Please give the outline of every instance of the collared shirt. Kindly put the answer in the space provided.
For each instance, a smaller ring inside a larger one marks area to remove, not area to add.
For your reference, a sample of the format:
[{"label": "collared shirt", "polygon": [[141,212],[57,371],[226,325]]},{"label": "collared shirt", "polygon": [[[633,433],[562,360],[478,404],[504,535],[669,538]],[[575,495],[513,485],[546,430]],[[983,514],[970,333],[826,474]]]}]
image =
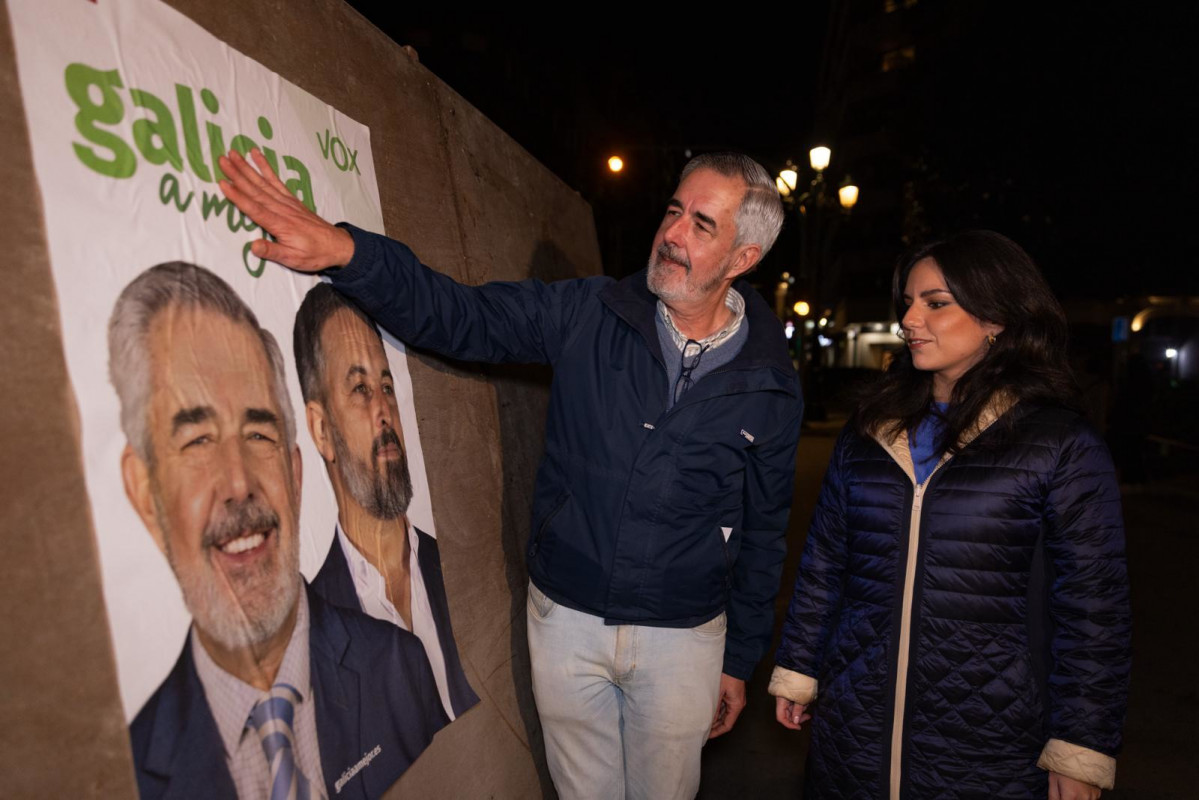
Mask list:
[{"label": "collared shirt", "polygon": [[732,361],[740,351],[748,337],[748,322],[745,316],[745,302],[740,293],[730,287],[724,301],[734,316],[725,327],[700,341],[689,339],[676,328],[668,308],[660,299],[657,303],[655,325],[667,373],[668,385],[667,408],[672,408],[693,385],[707,374]]},{"label": "collared shirt", "polygon": [[912,458],[914,471],[917,483],[922,484],[927,480],[939,462],[943,454],[940,450],[936,449],[936,445],[945,428],[945,414],[949,406],[947,402],[933,402],[937,413],[929,413],[914,427],[909,430],[908,443]]},{"label": "collared shirt", "polygon": [[[448,679],[444,656],[418,559],[419,538],[411,524],[405,522],[410,546],[409,572],[410,588],[410,608],[412,619],[412,633],[420,639],[430,663],[444,710],[451,721],[455,718],[449,694]],[[348,538],[338,522],[336,530],[359,600],[365,613],[373,618],[390,623],[405,630],[410,630],[387,596],[386,581],[379,571],[362,555]]]},{"label": "collared shirt", "polygon": [[[249,724],[250,712],[267,694],[226,672],[214,662],[201,643],[194,627],[191,632],[193,660],[224,747],[227,765],[240,800],[266,800],[270,795],[270,769],[258,733]],[[310,678],[309,647],[309,608],[305,590],[300,587],[295,626],[274,683],[287,683],[299,691],[301,699],[295,706],[293,725],[296,764],[309,780],[314,796],[324,796],[325,785],[321,769],[314,703]]]},{"label": "collared shirt", "polygon": [[[737,333],[745,319],[745,300],[736,289],[729,287],[725,299],[726,306],[733,314],[731,321],[723,328],[702,340],[692,340],[677,329],[667,306],[662,300],[657,300],[657,312],[665,323],[679,352],[688,357],[701,350],[708,350],[718,348]],[[694,352],[686,352],[689,348]]]}]

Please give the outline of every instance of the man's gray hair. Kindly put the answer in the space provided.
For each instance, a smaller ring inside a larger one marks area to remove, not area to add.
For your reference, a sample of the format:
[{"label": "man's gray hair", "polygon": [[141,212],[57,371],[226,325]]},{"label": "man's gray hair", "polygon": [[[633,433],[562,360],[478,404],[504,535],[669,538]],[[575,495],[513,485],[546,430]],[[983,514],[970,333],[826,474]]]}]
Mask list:
[{"label": "man's gray hair", "polygon": [[131,447],[148,464],[153,465],[153,452],[148,431],[148,405],[151,392],[149,329],[158,314],[170,307],[205,310],[220,314],[235,322],[247,324],[259,337],[271,367],[274,392],[284,423],[287,451],[292,451],[295,441],[294,413],[289,398],[284,369],[284,359],[274,336],[260,326],[254,313],[225,281],[205,268],[187,262],[175,261],[156,265],[145,270],[126,286],[116,301],[108,326],[109,376],[121,403],[121,425]]},{"label": "man's gray hair", "polygon": [[784,218],[784,211],[775,182],[761,165],[746,155],[732,152],[704,153],[691,159],[682,170],[680,182],[697,169],[711,169],[724,176],[740,178],[746,185],[746,191],[735,217],[737,233],[734,245],[757,244],[761,250],[760,259],[765,257],[773,245],[781,229]]}]

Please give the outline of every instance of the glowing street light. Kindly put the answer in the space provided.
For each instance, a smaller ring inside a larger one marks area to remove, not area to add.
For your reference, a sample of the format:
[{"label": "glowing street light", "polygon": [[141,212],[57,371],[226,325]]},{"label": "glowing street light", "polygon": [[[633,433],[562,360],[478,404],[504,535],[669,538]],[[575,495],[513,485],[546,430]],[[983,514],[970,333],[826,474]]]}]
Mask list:
[{"label": "glowing street light", "polygon": [[793,309],[796,314],[801,317],[807,316],[811,310],[809,303],[805,301],[799,301],[794,304]]},{"label": "glowing street light", "polygon": [[831,159],[831,149],[825,146],[818,146],[811,149],[809,153],[811,168],[818,172],[821,172],[828,167]]},{"label": "glowing street light", "polygon": [[798,172],[792,163],[789,160],[776,178],[776,185],[780,194],[784,197],[788,197],[796,188],[798,184]]},{"label": "glowing street light", "polygon": [[623,160],[619,156],[613,155],[607,160],[608,167],[611,172],[616,173],[622,171],[624,164]]},{"label": "glowing street light", "polygon": [[849,182],[847,177],[847,182],[839,188],[838,193],[839,202],[843,209],[847,211],[851,210],[857,203],[859,195],[859,187]]}]

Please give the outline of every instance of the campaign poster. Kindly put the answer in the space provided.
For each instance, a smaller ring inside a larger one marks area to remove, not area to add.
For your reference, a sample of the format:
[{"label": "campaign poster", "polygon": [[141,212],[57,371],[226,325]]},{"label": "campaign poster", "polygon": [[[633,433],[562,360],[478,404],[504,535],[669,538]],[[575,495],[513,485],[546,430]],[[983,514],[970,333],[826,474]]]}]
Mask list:
[{"label": "campaign poster", "polygon": [[[375,796],[387,788],[439,729],[478,701],[464,676],[448,613],[405,352],[318,280],[254,258],[249,244],[265,234],[222,196],[220,154],[259,148],[294,197],[324,218],[384,230],[368,129],[221,42],[185,16],[154,0],[9,0],[20,84],[30,131],[69,373],[81,423],[82,454],[124,707],[130,726],[141,789],[210,776],[213,797],[223,789],[252,794],[294,761],[297,785],[326,786],[322,793]],[[284,707],[290,755],[269,752],[267,707]]]}]

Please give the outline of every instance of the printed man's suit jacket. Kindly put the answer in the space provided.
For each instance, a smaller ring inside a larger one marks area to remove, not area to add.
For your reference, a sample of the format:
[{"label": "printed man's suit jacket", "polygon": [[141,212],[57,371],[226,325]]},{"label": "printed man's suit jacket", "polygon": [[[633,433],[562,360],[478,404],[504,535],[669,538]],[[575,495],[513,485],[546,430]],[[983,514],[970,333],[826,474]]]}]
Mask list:
[{"label": "printed man's suit jacket", "polygon": [[[447,681],[453,713],[456,718],[480,701],[469,684],[463,671],[452,629],[442,573],[439,551],[436,539],[414,527],[418,540],[418,561],[437,631],[447,673]],[[342,548],[335,535],[325,562],[312,583],[312,589],[329,602],[340,607],[361,611],[362,606],[356,592]]]},{"label": "printed man's suit jacket", "polygon": [[[434,733],[447,723],[429,663],[419,640],[411,634],[362,614],[327,604],[307,585],[310,614],[310,669],[322,771],[328,797],[364,799],[380,797],[431,742]],[[223,744],[193,663],[190,635],[171,673],[134,719],[130,731],[140,798],[236,798],[235,787],[226,765]],[[335,785],[344,772],[369,760],[337,793]],[[378,747],[375,757],[366,758]]]}]

